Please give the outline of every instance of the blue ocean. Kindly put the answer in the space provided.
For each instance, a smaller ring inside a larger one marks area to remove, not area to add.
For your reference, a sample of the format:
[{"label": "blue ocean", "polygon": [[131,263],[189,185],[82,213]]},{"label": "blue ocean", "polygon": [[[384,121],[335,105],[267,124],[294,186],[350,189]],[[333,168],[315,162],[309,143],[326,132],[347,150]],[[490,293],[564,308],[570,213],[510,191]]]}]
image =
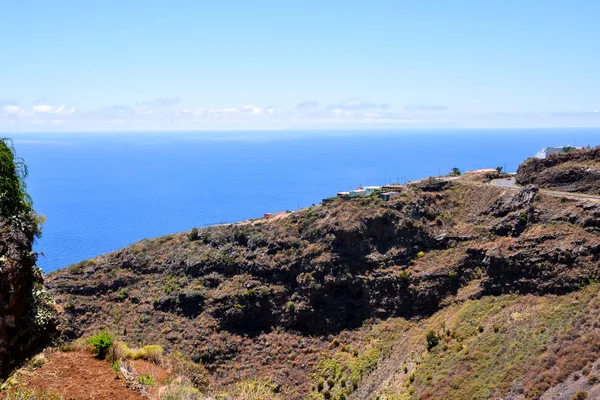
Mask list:
[{"label": "blue ocean", "polygon": [[375,185],[408,181],[423,177],[448,173],[453,166],[465,170],[501,166],[510,172],[516,170],[518,164],[544,147],[560,145],[600,145],[600,129],[560,129],[470,130],[331,131],[165,132],[107,133],[16,133],[12,135],[17,153],[29,166],[28,190],[33,198],[35,210],[47,217],[42,236],[34,247],[41,254],[37,264],[47,272],[126,246],[139,240],[204,226],[259,217],[265,213],[302,208],[360,185]]}]

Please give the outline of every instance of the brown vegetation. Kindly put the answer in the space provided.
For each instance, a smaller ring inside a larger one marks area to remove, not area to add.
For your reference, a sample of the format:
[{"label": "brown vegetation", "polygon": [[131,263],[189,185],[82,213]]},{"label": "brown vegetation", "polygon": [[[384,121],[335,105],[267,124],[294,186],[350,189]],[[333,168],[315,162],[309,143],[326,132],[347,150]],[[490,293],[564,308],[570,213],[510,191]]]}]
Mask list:
[{"label": "brown vegetation", "polygon": [[[600,205],[596,203],[548,197],[530,188],[520,193],[496,187],[427,180],[404,189],[402,194],[386,203],[374,197],[349,201],[338,200],[273,219],[199,229],[194,235],[184,233],[143,241],[122,250],[60,270],[48,277],[48,285],[63,308],[62,325],[65,340],[88,335],[106,327],[129,343],[160,344],[168,352],[180,351],[207,368],[216,386],[226,388],[245,378],[269,378],[282,387],[295,391],[286,398],[302,398],[314,388],[313,373],[325,359],[338,351],[333,342],[357,343],[359,349],[370,344],[361,342],[363,324],[391,317],[427,317],[454,302],[510,293],[557,294],[571,293],[595,281],[600,253]],[[348,358],[345,369],[351,375],[353,365]],[[560,373],[551,379],[552,385],[564,378]],[[484,335],[495,330],[482,325]],[[418,341],[425,350],[424,334]],[[331,381],[338,388],[341,377]]]}]

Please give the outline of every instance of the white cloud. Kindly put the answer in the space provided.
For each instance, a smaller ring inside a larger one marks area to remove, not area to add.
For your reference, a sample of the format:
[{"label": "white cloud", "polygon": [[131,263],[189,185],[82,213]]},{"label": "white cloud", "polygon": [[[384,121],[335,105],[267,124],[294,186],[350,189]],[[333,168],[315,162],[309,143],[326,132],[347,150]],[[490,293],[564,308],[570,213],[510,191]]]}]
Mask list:
[{"label": "white cloud", "polygon": [[8,114],[9,115],[19,115],[23,113],[24,111],[21,107],[14,105],[8,105],[3,108],[4,113]]},{"label": "white cloud", "polygon": [[76,110],[75,106],[69,109],[64,105],[57,106],[45,105],[38,105],[31,108],[34,113],[45,114],[73,114]]},{"label": "white cloud", "polygon": [[242,108],[242,112],[247,113],[256,114],[254,115],[259,115],[263,113],[263,111],[261,108],[250,105],[247,105]]}]

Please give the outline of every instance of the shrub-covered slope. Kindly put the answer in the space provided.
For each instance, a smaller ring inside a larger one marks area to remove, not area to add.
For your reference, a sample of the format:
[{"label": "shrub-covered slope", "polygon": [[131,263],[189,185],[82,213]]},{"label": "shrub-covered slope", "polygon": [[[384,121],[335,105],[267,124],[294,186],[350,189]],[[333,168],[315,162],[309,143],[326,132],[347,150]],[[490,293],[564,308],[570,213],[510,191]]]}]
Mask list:
[{"label": "shrub-covered slope", "polygon": [[[266,376],[286,387],[298,390],[295,398],[335,396],[367,398],[390,389],[376,378],[403,373],[403,365],[415,373],[409,390],[392,387],[397,395],[427,395],[428,386],[449,375],[449,369],[421,382],[416,363],[425,348],[425,332],[415,320],[433,326],[444,321],[453,330],[452,321],[467,321],[456,304],[492,304],[483,297],[509,294],[530,295],[564,295],[585,287],[596,280],[600,251],[600,204],[543,195],[533,188],[516,191],[490,186],[447,182],[427,181],[405,188],[401,195],[387,202],[374,198],[336,201],[268,219],[207,228],[136,243],[124,249],[57,271],[47,278],[47,284],[64,310],[62,317],[65,336],[76,337],[107,328],[119,334],[125,341],[163,345],[168,350],[179,349],[206,365],[217,382],[227,384],[248,376]],[[414,355],[398,364],[386,365],[382,360],[394,351],[402,352],[409,342]],[[516,357],[509,362],[515,365],[514,379],[524,379],[527,357]],[[334,377],[324,364],[330,356],[343,359]],[[505,327],[496,333],[511,343],[514,332]],[[460,334],[461,340],[471,341],[472,327]],[[484,331],[494,330],[494,319],[482,323]],[[452,335],[435,327],[440,341]],[[497,392],[506,393],[512,387],[510,381]],[[472,372],[482,367],[469,363]]]},{"label": "shrub-covered slope", "polygon": [[24,181],[26,174],[26,166],[15,157],[14,151],[8,139],[1,139],[0,144],[0,378],[6,377],[17,364],[48,342],[56,324],[56,315],[54,311],[52,298],[43,287],[42,272],[35,266],[36,256],[32,249],[33,240],[39,233],[39,218],[33,211],[30,200],[25,190]]},{"label": "shrub-covered slope", "polygon": [[531,158],[527,160],[519,166],[516,179],[518,183],[522,185],[535,184],[542,188],[568,192],[575,192],[600,195],[600,147],[596,147],[590,149],[574,150],[564,153],[558,153],[552,154],[544,159]]}]

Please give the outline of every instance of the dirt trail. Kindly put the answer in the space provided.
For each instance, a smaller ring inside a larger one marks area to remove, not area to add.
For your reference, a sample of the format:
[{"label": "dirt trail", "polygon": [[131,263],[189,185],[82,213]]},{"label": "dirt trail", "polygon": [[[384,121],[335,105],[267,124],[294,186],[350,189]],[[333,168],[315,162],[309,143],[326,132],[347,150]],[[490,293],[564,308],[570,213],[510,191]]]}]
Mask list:
[{"label": "dirt trail", "polygon": [[69,352],[57,352],[48,353],[48,361],[40,368],[34,370],[26,380],[26,387],[33,389],[37,389],[61,393],[66,399],[83,400],[139,400],[144,399],[140,394],[126,387],[124,379],[116,379],[115,375],[107,361],[97,359],[85,351]]}]

